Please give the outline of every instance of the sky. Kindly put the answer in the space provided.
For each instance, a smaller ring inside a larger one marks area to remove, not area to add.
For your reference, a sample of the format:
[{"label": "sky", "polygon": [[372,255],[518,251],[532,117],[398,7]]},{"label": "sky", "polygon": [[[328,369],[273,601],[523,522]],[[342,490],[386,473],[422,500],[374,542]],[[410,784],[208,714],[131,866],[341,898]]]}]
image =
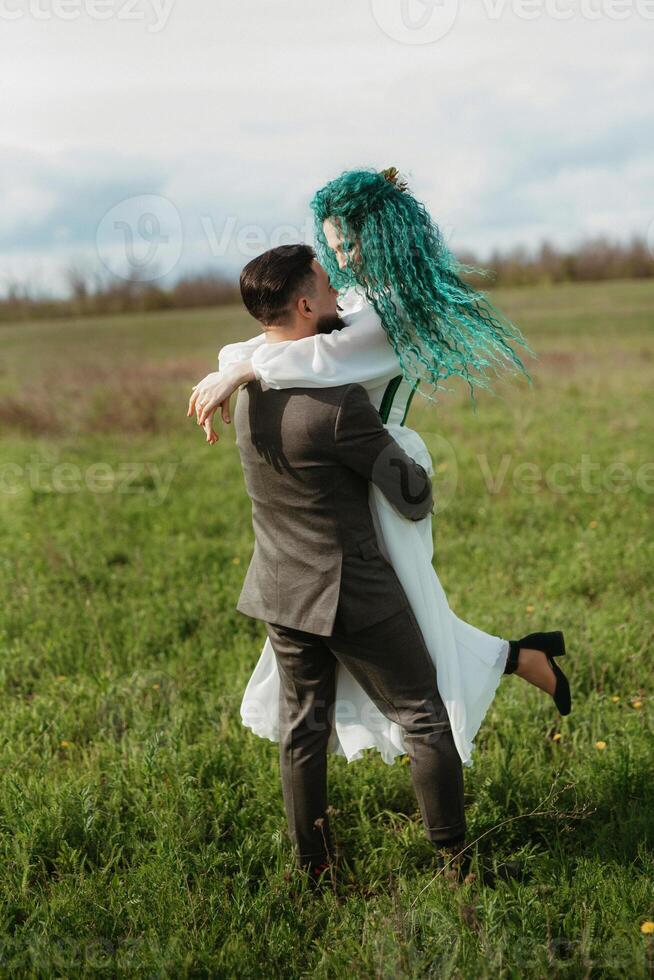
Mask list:
[{"label": "sky", "polygon": [[434,217],[454,251],[473,249],[483,259],[495,248],[536,247],[543,239],[565,248],[600,233],[624,240],[637,233],[654,245],[654,0],[287,0],[0,0],[0,290],[19,281],[41,290],[64,290],[69,268],[169,281],[188,271],[236,271],[255,254],[284,241],[312,240],[309,202],[314,191],[347,168],[397,166]]}]

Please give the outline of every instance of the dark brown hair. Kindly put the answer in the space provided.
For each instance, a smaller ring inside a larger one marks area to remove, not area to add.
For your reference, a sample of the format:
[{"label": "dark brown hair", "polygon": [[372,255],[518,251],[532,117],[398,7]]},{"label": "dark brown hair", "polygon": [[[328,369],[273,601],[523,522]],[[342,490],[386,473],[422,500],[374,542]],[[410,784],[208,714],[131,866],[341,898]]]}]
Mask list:
[{"label": "dark brown hair", "polygon": [[273,248],[252,260],[243,268],[240,278],[240,289],[243,302],[249,313],[263,325],[274,325],[285,322],[293,303],[302,293],[313,294],[315,287],[315,273],[311,265],[316,255],[312,247],[305,244],[292,244]]}]

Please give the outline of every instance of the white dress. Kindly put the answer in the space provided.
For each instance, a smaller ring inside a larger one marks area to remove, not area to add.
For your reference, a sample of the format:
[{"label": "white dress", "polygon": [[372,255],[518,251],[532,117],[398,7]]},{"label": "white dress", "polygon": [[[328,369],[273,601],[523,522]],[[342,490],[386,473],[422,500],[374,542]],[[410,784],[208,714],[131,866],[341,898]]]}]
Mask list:
[{"label": "white dress", "polygon": [[[450,720],[456,746],[464,766],[472,766],[473,740],[496,691],[504,669],[509,648],[508,640],[486,633],[458,618],[450,607],[432,563],[433,551],[431,515],[415,523],[401,515],[375,485],[370,483],[370,507],[380,549],[392,566],[405,592],[437,671],[438,687]],[[255,376],[271,388],[326,387],[358,382],[366,388],[388,431],[404,450],[432,475],[434,470],[428,449],[419,434],[403,424],[414,390],[402,376],[398,360],[375,310],[355,288],[339,300],[347,326],[341,330],[297,340],[268,344],[263,333],[248,341],[224,346],[219,353],[219,370],[240,360],[252,360]],[[401,727],[381,713],[347,669],[340,662],[337,666],[334,723],[327,750],[346,757],[348,763],[363,757],[363,749],[376,748],[386,763],[407,752]],[[243,724],[259,736],[279,742],[279,674],[273,648],[268,638],[244,692],[240,710]]]}]

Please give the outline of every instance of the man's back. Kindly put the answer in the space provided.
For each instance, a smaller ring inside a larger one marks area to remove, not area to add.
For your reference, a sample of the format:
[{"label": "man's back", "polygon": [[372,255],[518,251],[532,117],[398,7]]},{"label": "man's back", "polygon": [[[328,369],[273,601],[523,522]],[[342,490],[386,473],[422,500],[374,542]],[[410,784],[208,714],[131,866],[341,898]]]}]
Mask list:
[{"label": "man's back", "polygon": [[409,605],[394,571],[379,551],[369,505],[369,480],[373,480],[404,516],[417,520],[429,513],[433,505],[429,476],[391,438],[360,384],[321,389],[266,389],[256,380],[239,391],[234,417],[236,433],[247,488],[251,498],[255,548],[237,607],[240,611],[255,618],[325,636],[331,635],[337,615],[345,628],[359,629],[383,619]]}]

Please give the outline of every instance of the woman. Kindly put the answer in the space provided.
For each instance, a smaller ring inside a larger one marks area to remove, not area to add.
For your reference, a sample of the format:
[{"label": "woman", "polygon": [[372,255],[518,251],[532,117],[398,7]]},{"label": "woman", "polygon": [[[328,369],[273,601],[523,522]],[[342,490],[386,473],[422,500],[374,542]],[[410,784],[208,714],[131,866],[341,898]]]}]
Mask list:
[{"label": "woman", "polygon": [[[206,430],[209,443],[217,440],[210,421],[219,404],[225,421],[229,421],[229,396],[243,382],[254,376],[273,388],[334,386],[350,383],[363,384],[391,434],[408,454],[434,474],[428,450],[420,436],[404,424],[411,400],[424,380],[436,391],[443,379],[455,374],[468,380],[474,404],[474,385],[488,387],[482,369],[513,363],[525,371],[506,338],[524,341],[483,296],[459,278],[462,269],[446,247],[435,224],[393,169],[384,172],[350,171],[323,187],[310,203],[316,219],[317,255],[341,293],[344,329],[295,341],[267,344],[263,335],[221,348],[218,371],[195,386],[189,406]],[[430,518],[415,523],[400,516],[374,484],[370,484],[370,505],[380,548],[392,565],[412,607],[437,670],[438,683],[463,765],[472,766],[473,741],[503,673],[515,673],[552,695],[561,714],[570,713],[570,686],[553,658],[565,652],[562,632],[534,633],[515,641],[488,634],[459,619],[450,608],[432,563],[433,545]],[[347,670],[338,664],[334,722],[328,750],[355,761],[365,748],[377,748],[387,764],[406,751],[402,730],[380,712]],[[273,649],[268,639],[244,693],[241,709],[243,723],[261,737],[279,740],[278,713],[279,676]]]}]

